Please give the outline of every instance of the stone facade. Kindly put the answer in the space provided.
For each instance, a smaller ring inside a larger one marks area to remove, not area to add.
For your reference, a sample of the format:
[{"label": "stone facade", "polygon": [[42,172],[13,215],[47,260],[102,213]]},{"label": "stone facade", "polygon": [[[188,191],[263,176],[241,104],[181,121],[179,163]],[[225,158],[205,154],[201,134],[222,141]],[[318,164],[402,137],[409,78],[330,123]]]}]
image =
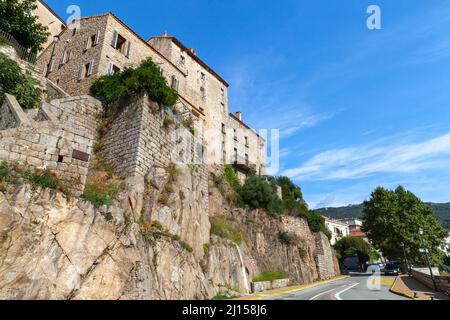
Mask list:
[{"label": "stone facade", "polygon": [[43,46],[44,49],[49,46],[52,42],[55,35],[59,35],[64,28],[65,28],[65,24],[63,20],[42,0],[36,1],[37,8],[34,12],[39,21],[42,25],[47,26],[49,34],[48,38],[46,42]]},{"label": "stone facade", "polygon": [[[84,188],[89,165],[89,159],[96,136],[96,120],[101,110],[101,105],[90,97],[76,97],[52,101],[52,104],[44,104],[41,109],[30,111],[26,113],[21,109],[14,97],[7,95],[6,100],[2,108],[2,120],[5,114],[10,121],[3,121],[0,133],[0,159],[5,161],[18,163],[31,166],[38,169],[47,169],[51,171],[68,186],[75,195],[81,194]],[[82,153],[85,157],[79,157]]]},{"label": "stone facade", "polygon": [[[79,21],[81,26],[79,30],[72,30],[70,26],[60,35],[60,42],[49,47],[38,59],[39,67],[46,70],[47,77],[60,86],[70,94],[88,94],[92,82],[96,77],[124,69],[126,67],[136,67],[145,59],[150,58],[157,64],[169,85],[177,91],[180,97],[175,109],[182,114],[188,112],[194,120],[196,132],[203,137],[209,164],[222,164],[231,160],[233,156],[233,138],[227,143],[222,134],[222,125],[231,130],[236,127],[243,131],[241,144],[238,149],[240,162],[246,167],[245,156],[249,157],[249,162],[255,165],[255,172],[265,174],[266,155],[265,141],[241,121],[228,113],[228,84],[190,50],[173,37],[155,37],[146,42],[110,12],[102,15],[83,18]],[[224,149],[227,144],[232,149],[226,158],[224,156]],[[244,137],[248,137],[249,148],[245,147]]]}]

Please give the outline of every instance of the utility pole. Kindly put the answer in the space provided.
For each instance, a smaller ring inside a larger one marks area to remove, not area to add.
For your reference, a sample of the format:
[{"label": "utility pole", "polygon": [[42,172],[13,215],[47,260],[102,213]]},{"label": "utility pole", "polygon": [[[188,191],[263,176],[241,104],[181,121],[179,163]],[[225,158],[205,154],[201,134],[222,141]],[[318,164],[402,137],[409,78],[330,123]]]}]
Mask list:
[{"label": "utility pole", "polygon": [[438,290],[433,273],[431,264],[428,253],[428,249],[424,247],[423,236],[424,232],[422,228],[419,228],[419,234],[421,242],[421,246],[423,247],[423,252],[424,250],[427,261],[430,273],[435,291],[439,291]]}]

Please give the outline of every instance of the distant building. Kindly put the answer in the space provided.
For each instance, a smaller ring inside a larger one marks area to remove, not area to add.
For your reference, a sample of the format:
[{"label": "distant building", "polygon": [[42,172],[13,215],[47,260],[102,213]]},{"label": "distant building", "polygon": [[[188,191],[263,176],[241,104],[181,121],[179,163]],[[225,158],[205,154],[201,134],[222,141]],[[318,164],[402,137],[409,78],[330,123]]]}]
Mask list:
[{"label": "distant building", "polygon": [[442,247],[442,251],[444,252],[446,256],[450,257],[450,229],[446,229],[448,234],[448,238],[447,236],[445,243]]},{"label": "distant building", "polygon": [[333,245],[338,241],[344,237],[349,236],[350,232],[349,230],[349,226],[344,222],[343,221],[334,219],[324,216],[326,226],[331,233],[331,237],[330,241],[331,245]]}]

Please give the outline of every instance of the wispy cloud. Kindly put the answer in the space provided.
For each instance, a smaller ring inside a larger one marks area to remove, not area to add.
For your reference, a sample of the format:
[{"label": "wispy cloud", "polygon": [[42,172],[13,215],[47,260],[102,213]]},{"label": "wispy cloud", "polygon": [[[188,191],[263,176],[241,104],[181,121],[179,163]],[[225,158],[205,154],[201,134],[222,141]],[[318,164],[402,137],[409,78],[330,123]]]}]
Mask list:
[{"label": "wispy cloud", "polygon": [[318,181],[329,180],[357,179],[362,178],[378,173],[412,173],[427,169],[445,168],[450,169],[448,162],[450,153],[450,132],[433,139],[418,143],[403,144],[377,145],[353,147],[349,147],[340,149],[334,149],[322,152],[316,155],[299,167],[286,170],[281,174],[297,179],[304,180],[314,180]]}]

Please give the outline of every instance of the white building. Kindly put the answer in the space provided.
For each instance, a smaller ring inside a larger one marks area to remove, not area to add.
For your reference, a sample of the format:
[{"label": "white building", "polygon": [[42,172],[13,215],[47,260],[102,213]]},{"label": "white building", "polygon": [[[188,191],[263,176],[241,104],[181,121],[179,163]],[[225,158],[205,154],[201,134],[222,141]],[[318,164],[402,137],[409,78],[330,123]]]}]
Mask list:
[{"label": "white building", "polygon": [[326,227],[331,231],[332,236],[330,240],[331,245],[333,245],[338,241],[344,237],[349,236],[350,232],[349,227],[347,223],[342,221],[329,218],[324,216],[325,222]]}]

